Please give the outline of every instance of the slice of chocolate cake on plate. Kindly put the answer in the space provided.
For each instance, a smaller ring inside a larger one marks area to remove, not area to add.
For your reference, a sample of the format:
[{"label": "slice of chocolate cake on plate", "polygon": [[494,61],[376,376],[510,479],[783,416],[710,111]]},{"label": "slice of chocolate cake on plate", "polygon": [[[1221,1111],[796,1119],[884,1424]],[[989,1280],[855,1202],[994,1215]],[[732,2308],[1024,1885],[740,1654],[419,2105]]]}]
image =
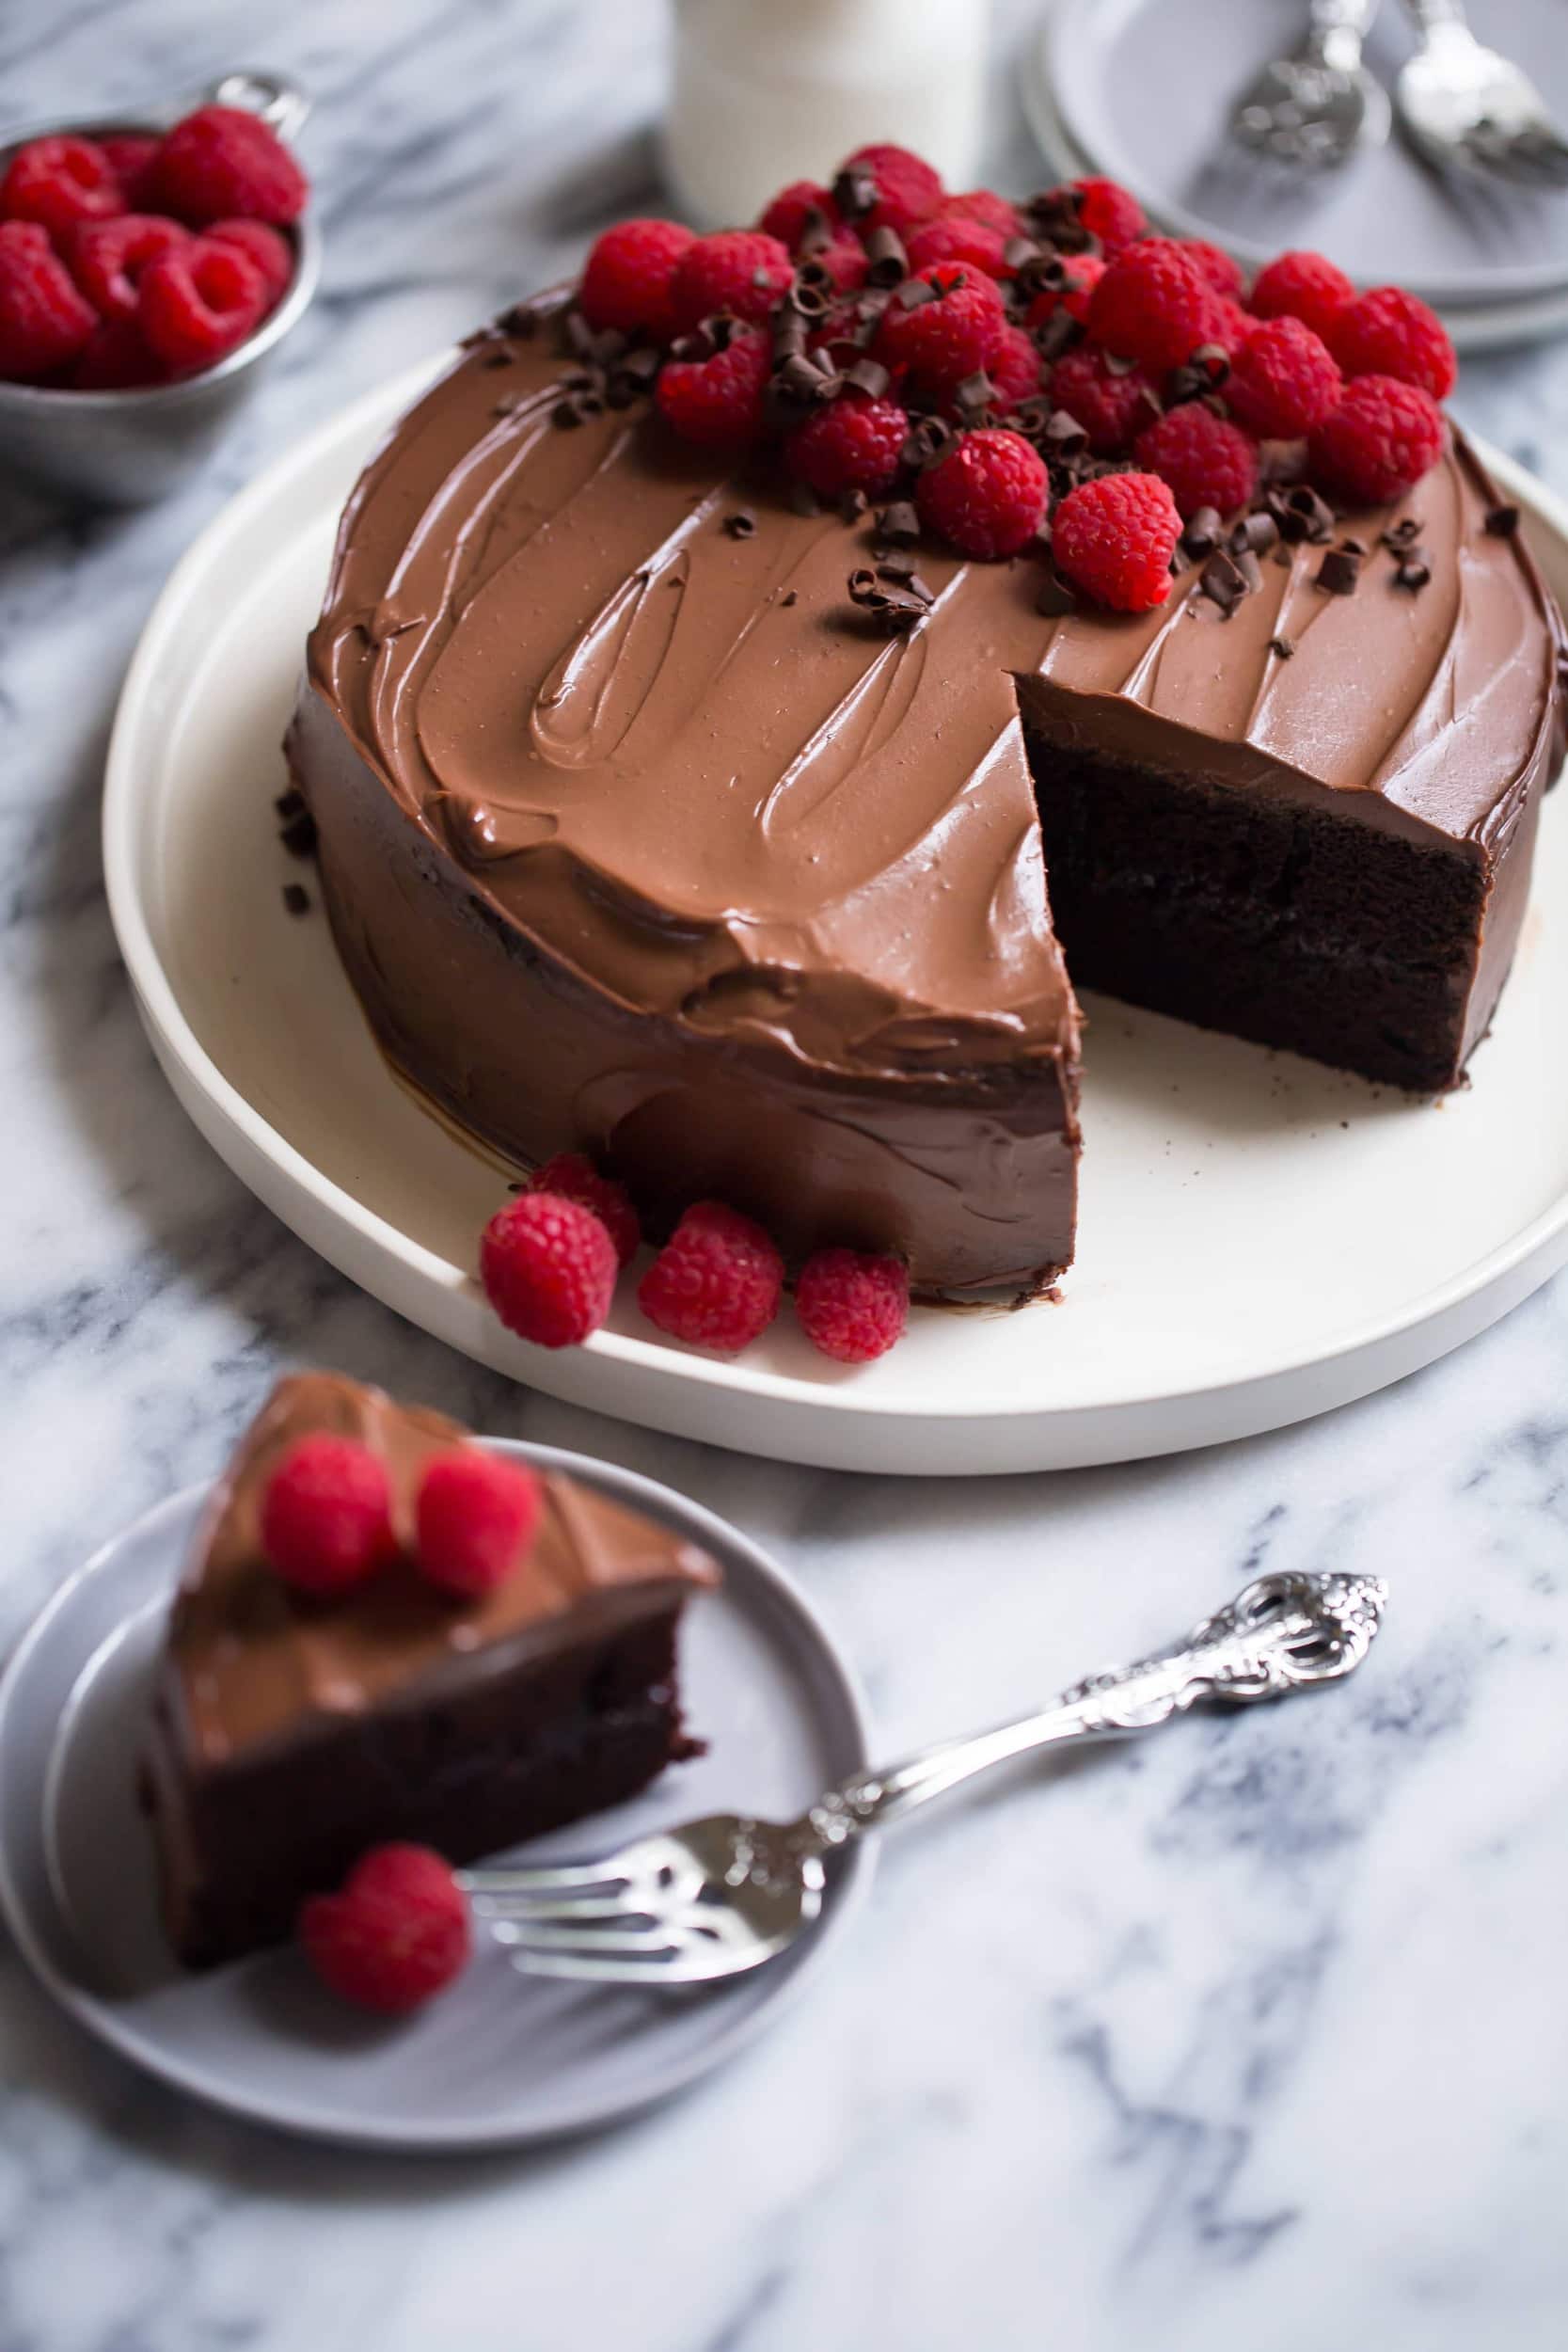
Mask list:
[{"label": "slice of chocolate cake on plate", "polygon": [[676,1642],[687,1598],[719,1581],[717,1564],[672,1531],[562,1474],[526,1471],[473,1445],[458,1424],[335,1375],[308,1373],[280,1382],[214,1490],[173,1607],[143,1772],[171,1946],[187,1966],[224,1962],[289,1936],[302,1899],[337,1884],[366,1849],[390,1839],[429,1844],[455,1864],[472,1860],[629,1798],[693,1748],[682,1726]]}]

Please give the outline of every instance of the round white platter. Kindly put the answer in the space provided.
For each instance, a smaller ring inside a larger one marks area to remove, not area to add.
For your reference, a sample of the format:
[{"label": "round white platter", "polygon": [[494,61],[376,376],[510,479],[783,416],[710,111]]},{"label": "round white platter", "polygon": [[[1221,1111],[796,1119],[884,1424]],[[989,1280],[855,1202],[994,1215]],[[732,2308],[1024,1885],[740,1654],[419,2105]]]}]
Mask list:
[{"label": "round white platter", "polygon": [[[785,1314],[761,1343],[733,1363],[681,1348],[652,1331],[625,1285],[610,1324],[582,1349],[551,1353],[516,1342],[497,1324],[470,1277],[480,1229],[504,1197],[504,1179],[424,1113],[387,1072],[340,968],[312,880],[278,845],[273,798],[286,784],[279,746],[341,502],[371,447],[431,373],[423,367],[334,419],[230,504],[180,564],[156,607],[127,677],[110,748],[104,812],[104,860],[113,919],[149,1037],[182,1104],[231,1168],[296,1232],[363,1288],[451,1344],[537,1389],[646,1425],[787,1460],[888,1473],[1001,1472],[1130,1459],[1259,1432],[1349,1402],[1433,1359],[1494,1322],[1568,1260],[1568,1098],[1542,1079],[1558,1065],[1568,985],[1568,807],[1555,795],[1544,811],[1532,904],[1495,1030],[1475,1057],[1472,1086],[1436,1105],[1109,1002],[1088,1000],[1080,1250],[1060,1299],[1016,1312],[916,1311],[905,1340],[878,1364],[850,1372],[816,1356]],[[1494,461],[1561,595],[1568,596],[1568,511],[1516,469]],[[282,884],[304,878],[314,903],[305,918],[284,912]]]}]

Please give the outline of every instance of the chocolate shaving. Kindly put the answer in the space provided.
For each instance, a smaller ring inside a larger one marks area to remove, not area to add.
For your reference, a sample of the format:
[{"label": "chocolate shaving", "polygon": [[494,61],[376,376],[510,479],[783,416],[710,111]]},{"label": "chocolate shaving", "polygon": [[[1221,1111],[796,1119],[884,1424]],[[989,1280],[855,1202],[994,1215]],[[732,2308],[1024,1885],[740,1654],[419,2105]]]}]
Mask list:
[{"label": "chocolate shaving", "polygon": [[1296,649],[1293,641],[1283,635],[1275,635],[1269,640],[1269,650],[1281,659],[1287,660],[1292,658]]},{"label": "chocolate shaving", "polygon": [[531,302],[519,302],[505,309],[499,314],[496,324],[500,330],[519,340],[531,340],[537,334],[542,319],[539,310]]},{"label": "chocolate shaving", "polygon": [[903,278],[892,296],[904,310],[911,310],[942,299],[942,289],[918,275]]},{"label": "chocolate shaving", "polygon": [[1331,548],[1324,554],[1315,576],[1315,584],[1329,594],[1345,596],[1354,594],[1358,584],[1360,569],[1360,556],[1348,548],[1342,546]]},{"label": "chocolate shaving", "polygon": [[800,315],[809,320],[822,317],[831,308],[835,296],[836,289],[832,276],[820,262],[807,259],[797,267],[785,298],[788,304]]},{"label": "chocolate shaving", "polygon": [[874,400],[880,400],[888,390],[892,380],[890,371],[879,361],[863,355],[845,371],[845,383]]},{"label": "chocolate shaving", "polygon": [[509,348],[499,346],[486,351],[481,361],[482,367],[488,370],[509,367],[515,364],[515,356]]},{"label": "chocolate shaving", "polygon": [[798,591],[790,589],[784,593],[780,601],[782,606],[786,609],[795,606],[799,600]]},{"label": "chocolate shaving", "polygon": [[600,392],[589,390],[572,390],[556,403],[551,412],[552,421],[559,427],[569,429],[578,428],[590,419],[604,413],[605,402]]},{"label": "chocolate shaving", "polygon": [[1199,578],[1199,590],[1217,606],[1227,620],[1231,616],[1248,593],[1249,583],[1240,564],[1225,548],[1217,548],[1207,558]]},{"label": "chocolate shaving", "polygon": [[1181,535],[1181,545],[1196,562],[1212,554],[1219,546],[1223,528],[1222,516],[1212,505],[1204,505],[1196,509],[1187,522]]},{"label": "chocolate shaving", "polygon": [[864,170],[847,167],[839,172],[832,185],[832,192],[836,208],[843,218],[852,220],[875,208],[878,199],[877,183],[872,174]]},{"label": "chocolate shaving", "polygon": [[1043,437],[1049,445],[1052,455],[1064,459],[1071,459],[1086,451],[1088,444],[1087,433],[1076,418],[1065,409],[1057,407],[1052,410],[1045,423]]},{"label": "chocolate shaving", "polygon": [[789,500],[792,510],[798,515],[806,517],[816,517],[821,512],[820,501],[816,491],[805,482],[797,480],[792,483],[789,493]]},{"label": "chocolate shaving", "polygon": [[1395,587],[1411,592],[1418,592],[1430,582],[1432,576],[1430,565],[1419,548],[1414,548],[1397,563],[1394,575]]},{"label": "chocolate shaving", "polygon": [[908,254],[903,241],[895,229],[885,225],[873,230],[865,242],[868,261],[867,282],[874,287],[891,290],[897,287],[909,275]]},{"label": "chocolate shaving", "polygon": [[1237,554],[1247,551],[1256,557],[1267,552],[1275,546],[1280,536],[1278,525],[1275,517],[1266,511],[1260,510],[1247,515],[1232,529],[1228,542],[1231,551]]},{"label": "chocolate shaving", "polygon": [[1484,518],[1484,530],[1490,535],[1504,538],[1512,538],[1516,534],[1520,521],[1520,509],[1515,503],[1504,502],[1491,508]]},{"label": "chocolate shaving", "polygon": [[1036,597],[1035,610],[1042,617],[1061,617],[1076,610],[1076,598],[1070,587],[1052,566],[1044,575]]},{"label": "chocolate shaving", "polygon": [[920,518],[912,503],[899,500],[879,510],[876,518],[877,536],[882,542],[895,547],[913,547],[920,538]]},{"label": "chocolate shaving", "polygon": [[1405,516],[1380,534],[1380,545],[1395,555],[1402,555],[1418,538],[1421,526],[1417,517]]},{"label": "chocolate shaving", "polygon": [[723,528],[732,538],[738,540],[750,539],[756,534],[757,519],[754,512],[749,508],[742,507],[736,510],[725,518]]},{"label": "chocolate shaving", "polygon": [[1108,374],[1117,379],[1132,373],[1138,364],[1135,360],[1106,351],[1101,355],[1103,367]]},{"label": "chocolate shaving", "polygon": [[1053,361],[1059,358],[1080,339],[1082,332],[1080,323],[1064,308],[1058,308],[1038,326],[1031,331],[1036,345],[1045,359]]},{"label": "chocolate shaving", "polygon": [[1081,216],[1082,197],[1076,189],[1062,186],[1033,198],[1025,210],[1041,241],[1055,246],[1062,253],[1100,252],[1100,241],[1083,227]]},{"label": "chocolate shaving", "polygon": [[305,859],[312,855],[316,848],[317,831],[314,818],[302,803],[300,810],[290,818],[280,828],[279,838],[285,850],[296,858]]},{"label": "chocolate shaving", "polygon": [[953,398],[963,421],[972,423],[977,422],[990,407],[995,397],[995,387],[985,370],[981,369],[963,378],[955,389]]},{"label": "chocolate shaving", "polygon": [[877,569],[879,578],[902,584],[912,579],[916,570],[916,557],[907,550],[891,550],[879,552]]},{"label": "chocolate shaving", "polygon": [[942,419],[932,416],[922,416],[915,420],[901,452],[901,462],[922,471],[945,457],[956,444],[958,436],[954,427]]},{"label": "chocolate shaving", "polygon": [[846,491],[839,501],[839,511],[842,520],[847,525],[852,526],[860,521],[869,510],[869,501],[863,489],[857,487]]},{"label": "chocolate shaving", "polygon": [[900,634],[913,628],[926,614],[929,604],[909,589],[881,584],[876,572],[865,566],[851,572],[847,582],[850,600],[890,634]]},{"label": "chocolate shaving", "polygon": [[1223,387],[1230,372],[1230,357],[1222,345],[1209,343],[1198,347],[1185,363],[1173,372],[1167,382],[1166,395],[1169,405],[1177,405],[1213,395]]},{"label": "chocolate shaving", "polygon": [[1325,544],[1332,536],[1334,525],[1333,511],[1311,485],[1302,484],[1294,486],[1279,498],[1271,498],[1270,504],[1283,538],[1290,543]]},{"label": "chocolate shaving", "polygon": [[303,811],[306,805],[303,797],[297,788],[291,787],[274,799],[274,808],[281,820],[288,821]]},{"label": "chocolate shaving", "polygon": [[284,907],[292,916],[300,916],[309,912],[310,904],[309,893],[300,883],[292,882],[283,885],[281,895]]},{"label": "chocolate shaving", "polygon": [[936,603],[936,592],[919,572],[915,571],[911,574],[906,583],[908,592],[928,607]]},{"label": "chocolate shaving", "polygon": [[580,311],[573,308],[563,314],[562,330],[568,351],[578,358],[593,358],[596,335]]},{"label": "chocolate shaving", "polygon": [[1006,240],[1004,246],[1004,262],[1014,274],[1016,279],[1032,271],[1036,264],[1048,259],[1054,262],[1055,257],[1047,255],[1037,241],[1025,235],[1014,235]]}]

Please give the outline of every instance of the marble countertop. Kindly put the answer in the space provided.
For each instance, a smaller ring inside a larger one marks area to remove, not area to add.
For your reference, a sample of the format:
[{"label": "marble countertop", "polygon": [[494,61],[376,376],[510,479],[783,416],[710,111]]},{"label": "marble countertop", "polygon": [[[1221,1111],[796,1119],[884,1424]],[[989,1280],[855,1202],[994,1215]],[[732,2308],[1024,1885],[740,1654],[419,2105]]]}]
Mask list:
[{"label": "marble countertop", "polygon": [[[643,1433],[524,1393],[448,1353],[351,1289],[242,1190],[177,1110],[136,1026],[104,913],[96,835],[102,754],[123,663],[170,564],[219,504],[307,425],[577,257],[605,213],[649,198],[663,16],[651,0],[277,0],[264,21],[200,0],[20,0],[0,13],[0,84],[8,115],[102,111],[247,61],[294,72],[317,96],[306,152],[323,191],[327,282],[277,372],[198,487],[148,516],[82,521],[0,498],[0,1077],[8,1107],[0,1356],[8,1529],[0,1642],[99,1539],[173,1486],[207,1473],[280,1366],[330,1361],[499,1430],[583,1449],[659,1475],[733,1518],[795,1567],[847,1641],[890,1749],[1024,1707],[1085,1667],[1173,1633],[1265,1563],[1385,1573],[1396,1597],[1374,1663],[1344,1690],[1266,1713],[1201,1722],[920,1827],[895,1847],[842,1962],[761,2047],[686,2100],[619,2133],[528,2159],[376,2162],[252,2134],[145,2083],[58,2020],[8,1951],[0,1954],[0,2352],[555,2351],[584,2341],[646,2352],[1104,2351],[1139,2342],[1207,2352],[1448,2352],[1561,2345],[1568,2272],[1561,2212],[1568,2147],[1567,1938],[1568,1283],[1561,1279],[1455,1358],[1354,1408],[1271,1438],[1133,1468],[988,1483],[905,1482],[800,1471]],[[1568,492],[1568,346],[1465,365],[1460,413]],[[1032,10],[1007,0],[997,61],[1003,184],[1035,183],[1006,70]]]}]

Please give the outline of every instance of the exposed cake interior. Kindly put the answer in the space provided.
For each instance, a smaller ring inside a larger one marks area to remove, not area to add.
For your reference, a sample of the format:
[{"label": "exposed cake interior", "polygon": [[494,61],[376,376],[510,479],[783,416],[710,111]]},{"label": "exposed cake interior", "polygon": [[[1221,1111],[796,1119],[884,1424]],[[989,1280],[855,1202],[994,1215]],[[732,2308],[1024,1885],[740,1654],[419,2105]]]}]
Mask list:
[{"label": "exposed cake interior", "polygon": [[296,1596],[267,1565],[258,1535],[261,1497],[271,1470],[297,1438],[322,1430],[362,1439],[384,1457],[392,1480],[396,1532],[406,1538],[421,1467],[467,1435],[456,1424],[336,1375],[314,1373],[281,1382],[215,1490],[172,1613],[145,1772],[170,1942],[186,1965],[222,1961],[288,1936],[303,1897],[337,1884],[365,1849],[390,1838],[427,1843],[459,1864],[495,1851],[627,1798],[690,1749],[682,1725],[675,1642],[685,1599],[719,1579],[715,1563],[668,1529],[558,1473],[546,1475],[540,1528],[515,1573],[483,1598],[461,1602],[429,1585],[405,1556],[355,1593],[330,1603]]}]

